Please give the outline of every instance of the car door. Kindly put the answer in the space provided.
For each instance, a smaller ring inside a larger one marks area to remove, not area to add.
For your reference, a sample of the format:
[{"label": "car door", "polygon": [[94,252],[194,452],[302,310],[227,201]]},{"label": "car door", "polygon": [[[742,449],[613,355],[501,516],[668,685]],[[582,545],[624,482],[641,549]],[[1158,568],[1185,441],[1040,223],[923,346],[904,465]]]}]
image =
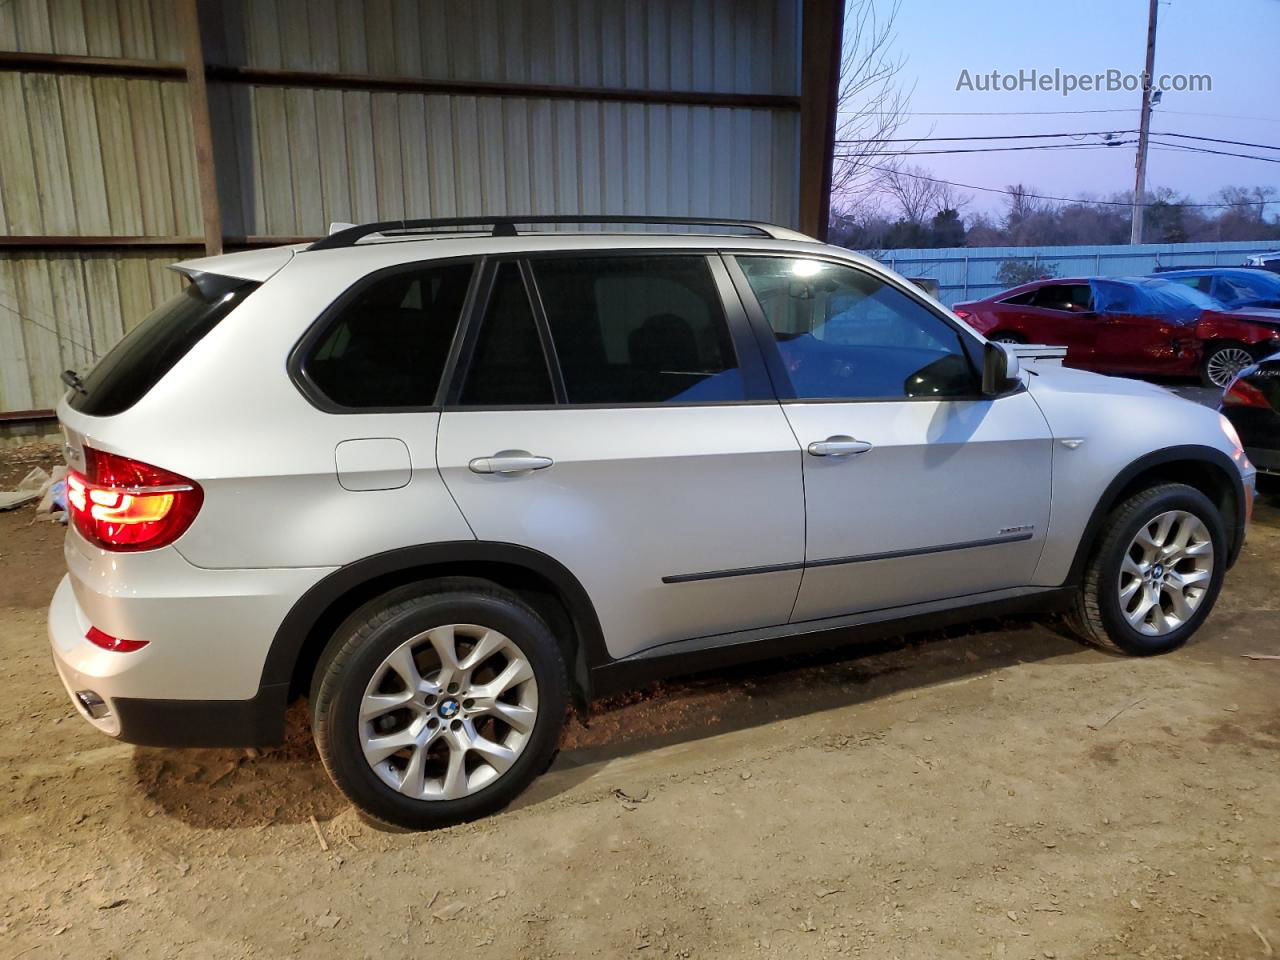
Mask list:
[{"label": "car door", "polygon": [[702,252],[581,252],[498,262],[489,266],[487,302],[473,319],[439,430],[438,463],[446,484],[479,539],[527,546],[561,562],[582,584],[595,606],[610,654],[618,658],[664,642],[787,622],[799,588],[804,552],[803,482],[798,444],[768,382],[759,351],[721,261]]},{"label": "car door", "polygon": [[1028,584],[1043,545],[1049,514],[1051,441],[1046,421],[1025,388],[994,399],[979,395],[979,376],[963,338],[979,343],[903,286],[862,267],[821,258],[737,254],[728,260],[783,400],[782,405],[802,447],[806,510],[805,571],[792,619],[796,621],[1002,590]]},{"label": "car door", "polygon": [[1067,347],[1067,355],[1064,361],[1069,366],[1088,367],[1096,349],[1096,317],[1092,311],[1092,300],[1088,284],[1073,282],[1046,283],[1035,291],[1030,306],[1037,316],[1037,326],[1040,333],[1035,342]]},{"label": "car door", "polygon": [[1122,373],[1168,372],[1171,364],[1193,346],[1194,334],[1185,323],[1177,323],[1169,316],[1160,312],[1156,304],[1136,284],[1109,280],[1093,280],[1092,285],[1098,306],[1097,345],[1094,361],[1090,368],[1100,371]]}]

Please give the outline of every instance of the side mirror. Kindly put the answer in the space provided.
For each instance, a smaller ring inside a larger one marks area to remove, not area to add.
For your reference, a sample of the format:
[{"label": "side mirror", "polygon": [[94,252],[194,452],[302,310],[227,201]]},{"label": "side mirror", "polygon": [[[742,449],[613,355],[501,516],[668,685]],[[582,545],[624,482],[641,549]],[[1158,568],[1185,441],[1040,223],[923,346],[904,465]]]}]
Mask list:
[{"label": "side mirror", "polygon": [[988,342],[985,346],[982,376],[982,393],[986,396],[997,396],[1008,391],[1020,377],[1020,362],[1012,345],[1001,343]]}]

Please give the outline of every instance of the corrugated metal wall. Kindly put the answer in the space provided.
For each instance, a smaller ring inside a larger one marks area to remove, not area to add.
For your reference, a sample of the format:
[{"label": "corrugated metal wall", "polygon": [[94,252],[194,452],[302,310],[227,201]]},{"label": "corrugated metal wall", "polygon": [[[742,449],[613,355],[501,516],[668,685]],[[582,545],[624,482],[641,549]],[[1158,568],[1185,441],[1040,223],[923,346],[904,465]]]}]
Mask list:
[{"label": "corrugated metal wall", "polygon": [[51,408],[63,392],[58,375],[67,368],[85,369],[158,304],[181,291],[181,277],[165,266],[185,256],[180,250],[151,249],[144,251],[13,253],[0,254],[0,411]]},{"label": "corrugated metal wall", "polygon": [[236,162],[221,165],[239,174],[236,183],[223,193],[240,201],[223,209],[229,234],[291,236],[322,234],[330,222],[487,213],[581,213],[686,214],[747,218],[794,225],[797,218],[798,115],[772,110],[674,105],[251,87],[226,91],[238,136]]},{"label": "corrugated metal wall", "polygon": [[798,93],[799,4],[791,0],[395,0],[222,0],[224,36],[219,39],[228,61],[253,67],[460,80],[661,90],[686,90],[793,95]]},{"label": "corrugated metal wall", "polygon": [[[222,137],[223,194],[240,200],[224,213],[229,234],[284,236],[321,232],[332,221],[467,214],[618,212],[742,217],[797,224],[798,115],[794,111],[498,97],[248,87],[223,87],[215,93],[216,130],[236,130],[235,141]],[[226,62],[257,68],[321,71],[450,80],[795,96],[798,91],[798,0],[483,0],[473,3],[405,0],[243,0],[223,4],[223,31],[213,49]]]},{"label": "corrugated metal wall", "polygon": [[[97,236],[196,236],[201,230],[194,172],[194,153],[185,83],[175,80],[0,71],[0,235]],[[63,368],[87,366],[156,305],[181,289],[180,277],[163,267],[190,252],[149,248],[142,251],[0,252],[0,411],[52,407],[62,392],[58,377]],[[0,5],[0,50],[174,62],[182,57],[171,0],[13,0]]]},{"label": "corrugated metal wall", "polygon": [[[213,82],[209,97],[225,234],[236,238],[322,235],[330,222],[476,213],[624,213],[739,217],[798,224],[799,112],[793,108],[623,102],[581,98],[324,89],[317,86]],[[472,82],[786,96],[799,95],[800,0],[222,0],[204,5],[205,53],[211,65]],[[20,69],[0,73],[0,236],[194,239],[203,233],[186,83],[177,76],[107,76]],[[60,394],[59,371],[87,365],[179,282],[164,264],[197,254],[190,249],[0,252],[0,411],[52,407]],[[161,61],[176,66],[183,58],[177,5],[171,0],[0,0],[0,51]]]},{"label": "corrugated metal wall", "polygon": [[1042,265],[1056,276],[1067,277],[1107,276],[1141,276],[1152,272],[1156,267],[1201,266],[1233,266],[1242,264],[1247,256],[1277,249],[1274,242],[1233,241],[1229,242],[1122,245],[1094,245],[1030,247],[942,248],[917,248],[868,252],[903,276],[932,278],[938,281],[940,289],[939,299],[949,306],[958,302],[985,298],[1006,288],[995,279],[1000,267],[1006,261]]}]

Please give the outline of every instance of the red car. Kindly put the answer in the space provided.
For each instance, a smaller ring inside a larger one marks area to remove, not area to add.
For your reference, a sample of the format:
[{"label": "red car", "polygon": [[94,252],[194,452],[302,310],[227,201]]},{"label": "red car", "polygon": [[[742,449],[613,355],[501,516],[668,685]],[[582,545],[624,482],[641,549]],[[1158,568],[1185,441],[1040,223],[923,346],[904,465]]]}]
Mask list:
[{"label": "red car", "polygon": [[1067,347],[1066,365],[1107,373],[1199,376],[1206,385],[1226,386],[1239,371],[1259,358],[1280,350],[1280,310],[1261,307],[1230,309],[1203,293],[1183,284],[1155,278],[1079,278],[1036,281],[1008,290],[987,299],[957,304],[952,311],[993,341],[1023,343],[1042,343]]}]

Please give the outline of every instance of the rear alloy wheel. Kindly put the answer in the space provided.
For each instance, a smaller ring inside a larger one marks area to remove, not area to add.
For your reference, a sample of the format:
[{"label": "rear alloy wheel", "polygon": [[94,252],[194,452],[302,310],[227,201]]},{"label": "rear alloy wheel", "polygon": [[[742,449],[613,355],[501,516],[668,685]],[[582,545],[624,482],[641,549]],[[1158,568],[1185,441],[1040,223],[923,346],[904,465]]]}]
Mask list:
[{"label": "rear alloy wheel", "polygon": [[1068,617],[1072,626],[1087,642],[1125,654],[1148,655],[1168,652],[1183,644],[1199,627],[1213,607],[1223,580],[1227,541],[1225,527],[1217,507],[1201,492],[1184,484],[1162,484],[1132,496],[1110,514],[1084,572],[1084,579]]},{"label": "rear alloy wheel", "polygon": [[1001,332],[993,335],[987,338],[990,342],[1019,345],[1025,342],[1019,335],[1005,332]]},{"label": "rear alloy wheel", "polygon": [[538,713],[538,690],[531,663],[517,645],[497,630],[470,624],[446,624],[410,637],[383,660],[366,687],[360,710],[361,739],[365,758],[379,778],[403,795],[420,800],[455,800],[477,793],[510,769],[529,741]]},{"label": "rear alloy wheel", "polygon": [[1255,359],[1247,347],[1238,343],[1224,342],[1210,345],[1206,349],[1202,363],[1202,380],[1206,386],[1227,387],[1241,371],[1254,363]]},{"label": "rear alloy wheel", "polygon": [[557,746],[567,707],[568,686],[563,658],[545,623],[516,596],[480,582],[455,581],[465,589],[452,589],[452,584],[407,587],[363,608],[338,630],[318,665],[312,699],[313,729],[322,758],[336,785],[361,809],[378,819],[413,830],[441,826],[486,815],[504,807],[549,765]]}]

